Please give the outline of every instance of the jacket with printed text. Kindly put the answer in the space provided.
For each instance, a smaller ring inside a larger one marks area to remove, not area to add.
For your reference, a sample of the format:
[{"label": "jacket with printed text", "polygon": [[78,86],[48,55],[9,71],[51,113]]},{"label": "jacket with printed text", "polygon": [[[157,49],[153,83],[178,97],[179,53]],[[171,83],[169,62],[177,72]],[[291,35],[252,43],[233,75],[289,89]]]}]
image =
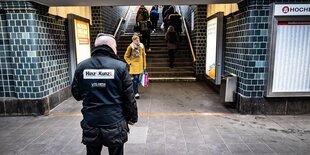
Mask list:
[{"label": "jacket with printed text", "polygon": [[84,121],[91,126],[111,126],[125,119],[126,121],[137,122],[138,117],[137,112],[137,106],[133,94],[132,82],[125,63],[120,60],[109,46],[103,45],[93,49],[91,58],[89,58],[79,63],[76,69],[71,89],[73,95],[76,100],[83,100],[83,105],[82,112]]}]

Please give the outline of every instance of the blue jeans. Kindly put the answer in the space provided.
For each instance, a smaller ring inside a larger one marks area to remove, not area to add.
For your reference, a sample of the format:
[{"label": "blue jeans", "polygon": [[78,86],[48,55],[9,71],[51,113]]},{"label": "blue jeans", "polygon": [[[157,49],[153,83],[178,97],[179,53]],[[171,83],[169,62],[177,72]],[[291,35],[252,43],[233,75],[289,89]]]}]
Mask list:
[{"label": "blue jeans", "polygon": [[138,89],[139,85],[139,78],[140,74],[133,74],[133,86],[134,94],[139,93]]}]

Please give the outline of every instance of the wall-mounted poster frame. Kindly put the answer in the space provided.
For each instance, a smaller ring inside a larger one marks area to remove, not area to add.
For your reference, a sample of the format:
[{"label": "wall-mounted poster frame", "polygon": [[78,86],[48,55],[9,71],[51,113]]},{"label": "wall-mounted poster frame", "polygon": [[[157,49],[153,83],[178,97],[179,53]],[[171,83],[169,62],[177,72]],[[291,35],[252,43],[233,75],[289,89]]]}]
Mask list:
[{"label": "wall-mounted poster frame", "polygon": [[270,37],[269,46],[269,57],[266,76],[265,97],[310,97],[310,33],[310,4],[276,4],[274,3],[270,5],[272,6],[269,31]]},{"label": "wall-mounted poster frame", "polygon": [[69,45],[70,65],[69,63],[70,82],[73,82],[72,81],[77,64],[84,60],[88,58],[90,58],[91,54],[90,47],[90,20],[73,14],[68,14],[67,18],[68,18]]},{"label": "wall-mounted poster frame", "polygon": [[221,78],[223,69],[223,29],[223,20],[224,14],[223,12],[219,12],[207,18],[207,40],[206,45],[207,43],[206,50],[205,73],[206,77],[210,80],[216,85],[220,85],[221,83]]}]

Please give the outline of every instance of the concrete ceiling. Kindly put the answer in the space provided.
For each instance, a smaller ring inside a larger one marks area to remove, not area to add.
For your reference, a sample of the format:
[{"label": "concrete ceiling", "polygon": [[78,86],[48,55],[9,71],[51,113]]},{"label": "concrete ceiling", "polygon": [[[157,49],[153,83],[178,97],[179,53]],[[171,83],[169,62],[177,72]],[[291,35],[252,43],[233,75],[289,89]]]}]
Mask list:
[{"label": "concrete ceiling", "polygon": [[[239,0],[174,0],[170,1],[166,0],[32,0],[32,1],[49,6],[134,6],[143,4],[146,5],[157,5],[155,4],[161,5],[166,4],[177,5],[181,5],[202,4],[212,4],[235,3]],[[21,1],[23,0],[18,0]]]}]

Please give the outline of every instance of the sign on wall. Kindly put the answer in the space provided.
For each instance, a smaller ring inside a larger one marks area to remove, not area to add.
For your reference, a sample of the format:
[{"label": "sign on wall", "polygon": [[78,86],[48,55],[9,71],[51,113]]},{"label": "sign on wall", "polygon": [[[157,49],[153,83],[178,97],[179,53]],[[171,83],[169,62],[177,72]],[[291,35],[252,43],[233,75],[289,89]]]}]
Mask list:
[{"label": "sign on wall", "polygon": [[272,88],[273,92],[303,92],[310,91],[310,66],[309,68],[310,61],[310,38],[310,21],[306,26],[307,22],[279,22],[277,28],[277,35],[275,51],[274,70],[273,83]]},{"label": "sign on wall", "polygon": [[207,41],[206,52],[205,73],[216,85],[220,85],[221,83],[222,68],[223,42],[223,12],[219,12],[211,16],[207,19]]},{"label": "sign on wall", "polygon": [[303,16],[310,15],[310,4],[276,4],[274,10],[274,16]]},{"label": "sign on wall", "polygon": [[74,18],[75,30],[75,40],[76,48],[77,64],[84,60],[88,58],[90,58],[90,46],[89,23],[85,22],[75,19]]},{"label": "sign on wall", "polygon": [[89,19],[84,18],[73,14],[68,14],[68,20],[69,42],[70,66],[69,65],[70,71],[70,80],[72,80],[77,64],[84,60],[88,58],[90,58],[91,54],[90,47],[90,34]]},{"label": "sign on wall", "polygon": [[216,63],[216,47],[217,29],[217,18],[214,18],[207,22],[207,44],[206,61],[206,74],[213,79],[215,79]]},{"label": "sign on wall", "polygon": [[270,41],[269,63],[266,84],[266,97],[310,97],[310,38],[310,4],[273,4],[273,11],[271,20]]}]

